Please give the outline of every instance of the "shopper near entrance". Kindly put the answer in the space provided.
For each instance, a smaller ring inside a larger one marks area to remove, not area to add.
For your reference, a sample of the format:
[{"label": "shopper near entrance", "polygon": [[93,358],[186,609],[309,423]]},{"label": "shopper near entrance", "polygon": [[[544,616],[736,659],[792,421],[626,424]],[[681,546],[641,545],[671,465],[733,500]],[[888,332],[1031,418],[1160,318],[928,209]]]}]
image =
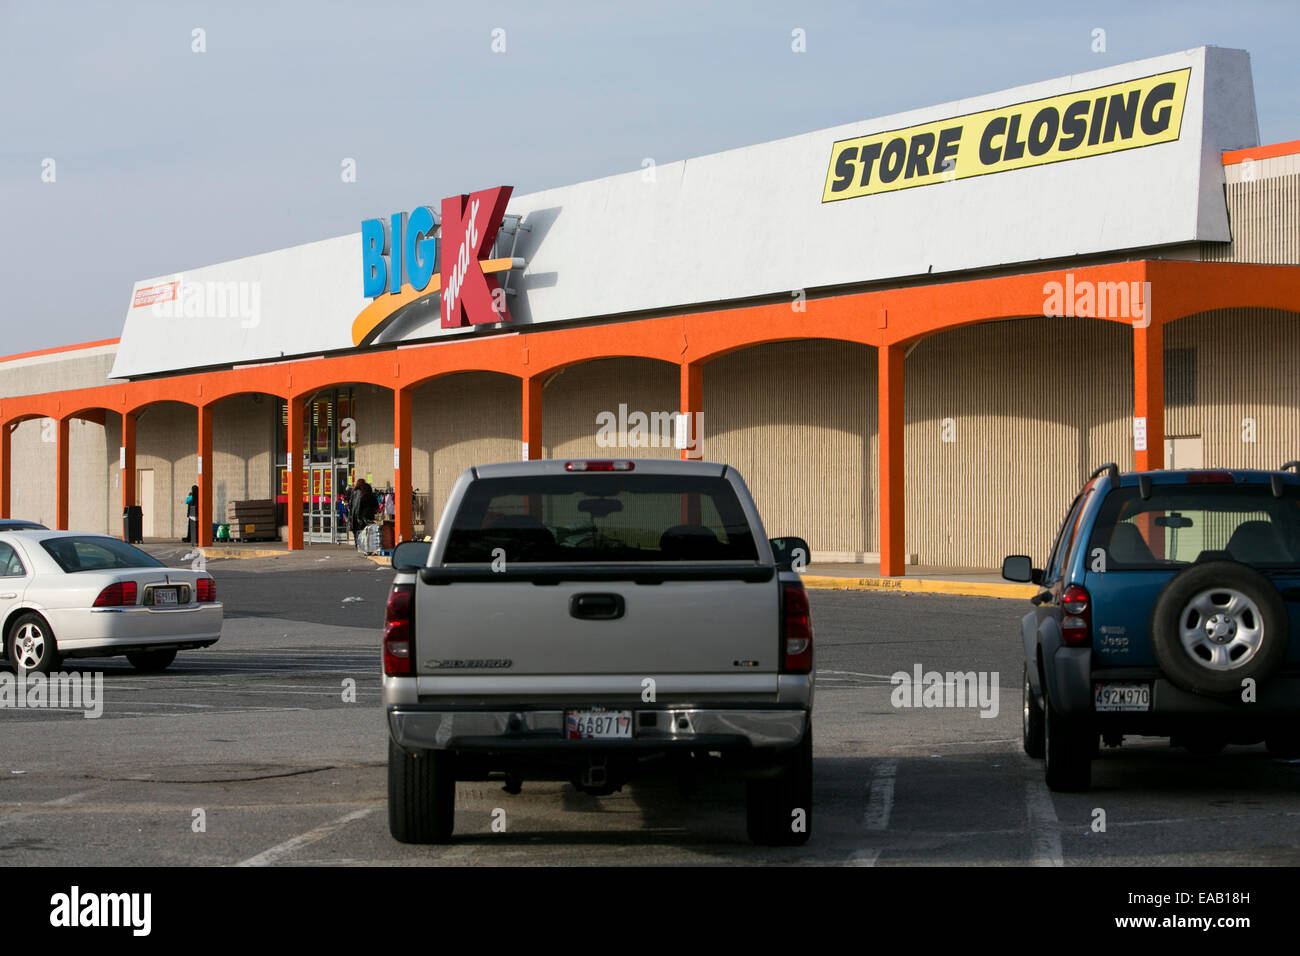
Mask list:
[{"label": "shopper near entrance", "polygon": [[361,539],[361,535],[367,525],[373,520],[378,508],[378,502],[368,482],[363,479],[358,480],[354,488],[350,503],[351,522],[349,526],[354,535],[355,542],[359,547]]},{"label": "shopper near entrance", "polygon": [[187,508],[187,532],[182,541],[186,543],[198,543],[197,533],[198,513],[198,497],[199,491],[197,485],[193,485],[185,500]]}]

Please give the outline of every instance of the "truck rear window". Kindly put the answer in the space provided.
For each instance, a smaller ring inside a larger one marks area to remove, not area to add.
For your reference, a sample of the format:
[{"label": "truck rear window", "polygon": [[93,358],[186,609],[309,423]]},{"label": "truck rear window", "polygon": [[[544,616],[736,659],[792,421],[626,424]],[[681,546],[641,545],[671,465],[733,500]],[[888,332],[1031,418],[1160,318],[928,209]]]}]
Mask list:
[{"label": "truck rear window", "polygon": [[488,563],[499,560],[535,563],[757,561],[757,551],[753,535],[732,485],[723,478],[679,475],[595,474],[484,479],[472,482],[454,520],[443,563]]},{"label": "truck rear window", "polygon": [[1091,568],[1098,558],[1098,549],[1104,550],[1105,570],[1137,570],[1175,567],[1210,560],[1231,560],[1258,567],[1282,567],[1300,564],[1300,488],[1286,486],[1281,498],[1275,498],[1267,485],[1155,485],[1149,500],[1143,500],[1136,486],[1113,490],[1102,505],[1084,563]]}]

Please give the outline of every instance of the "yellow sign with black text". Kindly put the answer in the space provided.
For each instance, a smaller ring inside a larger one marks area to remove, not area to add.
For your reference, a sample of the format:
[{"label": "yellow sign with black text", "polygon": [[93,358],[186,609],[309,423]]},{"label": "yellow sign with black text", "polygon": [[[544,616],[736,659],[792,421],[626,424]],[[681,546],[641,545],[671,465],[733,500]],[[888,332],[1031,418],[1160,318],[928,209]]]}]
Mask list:
[{"label": "yellow sign with black text", "polygon": [[822,198],[824,203],[1133,149],[1173,141],[1179,138],[1190,72],[1189,68],[914,126],[837,141],[833,146]]}]

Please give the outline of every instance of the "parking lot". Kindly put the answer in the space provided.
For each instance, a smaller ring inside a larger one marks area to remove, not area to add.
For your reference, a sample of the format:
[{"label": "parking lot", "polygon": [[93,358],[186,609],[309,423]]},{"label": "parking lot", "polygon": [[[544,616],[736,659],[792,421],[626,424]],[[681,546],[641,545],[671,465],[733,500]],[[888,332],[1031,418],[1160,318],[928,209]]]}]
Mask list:
[{"label": "parking lot", "polygon": [[[1020,750],[1020,668],[1016,626],[1027,605],[1020,601],[859,591],[811,591],[818,654],[813,838],[801,849],[757,849],[745,837],[742,784],[636,783],[609,797],[590,797],[562,783],[528,783],[512,797],[496,781],[460,784],[454,841],[447,847],[398,845],[387,833],[385,801],[385,728],[379,702],[378,629],[390,573],[343,550],[209,564],[227,611],[223,639],[211,649],[183,653],[165,674],[137,675],[123,659],[72,661],[64,669],[105,674],[102,717],[44,710],[7,710],[0,773],[0,857],[6,865],[347,864],[660,864],[747,863],[865,865],[1141,865],[1296,864],[1300,858],[1300,763],[1270,758],[1261,747],[1233,747],[1217,758],[1197,757],[1156,740],[1129,741],[1094,764],[1094,790],[1083,795],[1050,794],[1040,767]],[[975,671],[997,678],[996,707],[895,707],[891,673]]]}]

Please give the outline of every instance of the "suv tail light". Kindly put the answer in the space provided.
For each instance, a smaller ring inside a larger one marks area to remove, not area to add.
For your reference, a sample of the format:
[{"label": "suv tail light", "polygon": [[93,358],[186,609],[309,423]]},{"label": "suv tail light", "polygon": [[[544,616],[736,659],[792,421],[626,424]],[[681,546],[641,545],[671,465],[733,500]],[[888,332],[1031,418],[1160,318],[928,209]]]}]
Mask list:
[{"label": "suv tail light", "polygon": [[1063,613],[1061,628],[1063,640],[1066,646],[1087,646],[1091,639],[1091,625],[1090,596],[1088,591],[1080,585],[1070,585],[1062,592],[1061,603]]},{"label": "suv tail light", "polygon": [[805,674],[811,672],[813,660],[813,636],[808,599],[803,584],[796,582],[783,583],[782,618],[782,660],[780,669],[782,673]]},{"label": "suv tail light", "polygon": [[411,638],[413,631],[413,610],[414,584],[400,584],[393,586],[387,599],[383,643],[383,671],[386,676],[410,675],[413,671],[411,657]]},{"label": "suv tail light", "polygon": [[137,601],[137,583],[132,581],[114,583],[104,588],[94,602],[94,607],[134,606]]},{"label": "suv tail light", "polygon": [[216,601],[215,581],[211,578],[197,578],[196,587],[197,601],[200,603],[211,603]]}]

